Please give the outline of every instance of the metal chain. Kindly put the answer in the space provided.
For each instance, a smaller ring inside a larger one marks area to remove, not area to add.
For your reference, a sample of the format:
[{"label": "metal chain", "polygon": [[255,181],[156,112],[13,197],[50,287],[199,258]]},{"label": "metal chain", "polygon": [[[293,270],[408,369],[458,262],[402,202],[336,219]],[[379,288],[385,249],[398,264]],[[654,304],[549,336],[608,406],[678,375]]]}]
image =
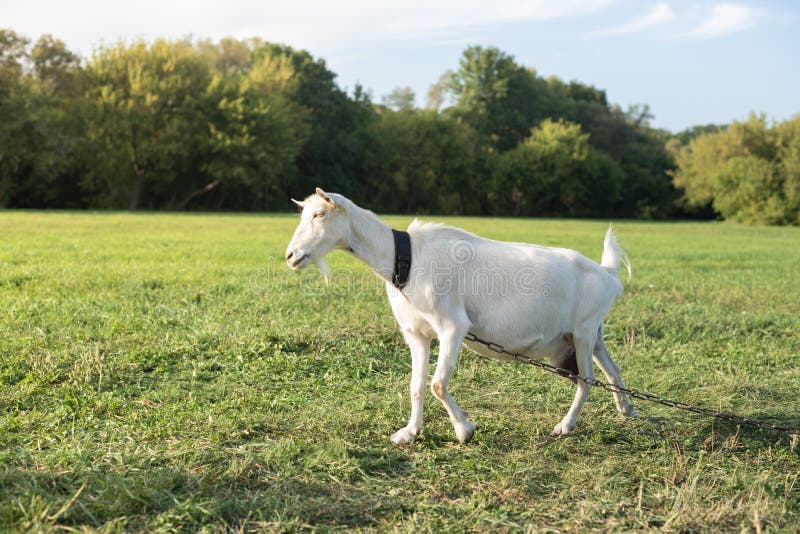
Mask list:
[{"label": "metal chain", "polygon": [[800,427],[773,424],[767,421],[748,418],[735,414],[717,411],[692,405],[679,401],[662,398],[654,394],[633,389],[625,388],[582,376],[560,367],[554,366],[521,354],[508,351],[502,345],[481,339],[471,332],[465,336],[465,340],[483,345],[488,349],[494,352],[512,357],[515,361],[536,366],[546,371],[575,381],[579,380],[587,384],[598,387],[613,393],[623,393],[631,397],[698,414],[728,421],[736,424],[752,426],[759,428],[788,433],[794,435],[800,435]]}]

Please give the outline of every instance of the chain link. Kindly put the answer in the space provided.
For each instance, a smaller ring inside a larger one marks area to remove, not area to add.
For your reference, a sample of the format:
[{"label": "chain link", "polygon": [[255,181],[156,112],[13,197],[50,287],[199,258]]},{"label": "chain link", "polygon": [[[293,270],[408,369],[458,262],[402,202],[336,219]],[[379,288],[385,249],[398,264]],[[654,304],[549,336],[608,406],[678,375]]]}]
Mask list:
[{"label": "chain link", "polygon": [[787,426],[774,424],[767,421],[753,419],[730,413],[717,411],[674,400],[666,399],[651,393],[622,387],[582,376],[563,368],[551,365],[524,355],[506,350],[502,345],[481,339],[471,332],[465,336],[465,340],[480,344],[494,352],[512,357],[515,361],[536,366],[548,372],[576,381],[581,381],[587,384],[615,393],[623,393],[633,398],[651,402],[697,414],[716,418],[740,425],[746,425],[758,428],[788,433],[796,436],[800,434],[800,427]]}]

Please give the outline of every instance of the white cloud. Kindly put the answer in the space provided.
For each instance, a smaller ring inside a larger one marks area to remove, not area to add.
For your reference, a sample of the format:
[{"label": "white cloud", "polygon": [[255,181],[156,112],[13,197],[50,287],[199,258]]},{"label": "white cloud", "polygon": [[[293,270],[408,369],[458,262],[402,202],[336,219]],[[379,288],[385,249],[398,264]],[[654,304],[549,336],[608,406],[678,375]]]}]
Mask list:
[{"label": "white cloud", "polygon": [[650,28],[670,21],[674,19],[675,15],[671,7],[665,3],[659,3],[652,8],[649,12],[634,18],[620,25],[596,31],[591,33],[592,36],[607,35],[623,35],[637,33]]},{"label": "white cloud", "polygon": [[716,38],[746,30],[754,26],[759,16],[759,11],[751,7],[742,4],[723,3],[713,5],[709,18],[693,29],[676,37],[691,40],[704,40]]},{"label": "white cloud", "polygon": [[357,47],[369,47],[381,42],[403,40],[437,40],[462,38],[465,31],[500,23],[540,21],[579,16],[596,12],[608,6],[613,0],[496,0],[489,2],[482,0],[391,0],[387,1],[361,0],[227,0],[141,0],[137,2],[105,0],[48,0],[4,1],[0,2],[0,19],[5,27],[10,27],[34,39],[43,33],[50,33],[65,40],[69,46],[87,54],[98,42],[114,42],[120,38],[182,37],[187,36],[218,38],[229,35],[236,37],[258,36],[270,41],[284,42],[299,48],[308,48],[318,53]]},{"label": "white cloud", "polygon": [[486,26],[498,23],[540,21],[584,15],[596,12],[610,4],[612,0],[564,0],[557,2],[546,0],[501,0],[490,2],[483,0],[441,0],[437,2],[412,0],[399,3],[390,10],[392,20],[385,28],[395,37],[412,37],[416,34],[432,32],[455,31],[470,27]]}]

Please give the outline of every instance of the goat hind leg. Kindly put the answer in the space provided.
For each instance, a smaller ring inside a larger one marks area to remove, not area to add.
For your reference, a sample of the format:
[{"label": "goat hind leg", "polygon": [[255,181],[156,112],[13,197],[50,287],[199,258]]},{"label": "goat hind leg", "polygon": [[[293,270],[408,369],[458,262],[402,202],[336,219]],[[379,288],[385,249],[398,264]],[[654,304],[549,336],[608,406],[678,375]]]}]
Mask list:
[{"label": "goat hind leg", "polygon": [[[591,386],[584,381],[578,380],[576,386],[576,394],[569,410],[560,423],[555,426],[550,435],[554,436],[567,435],[574,429],[578,415],[590,392]],[[592,362],[592,349],[594,345],[596,336],[589,336],[583,337],[576,334],[573,336],[575,348],[575,352],[579,374],[589,379],[594,379],[594,370]]]},{"label": "goat hind leg", "polygon": [[[620,369],[610,356],[603,339],[603,330],[601,326],[594,348],[594,353],[595,361],[606,377],[609,383],[618,387],[625,388],[624,382],[621,376]],[[625,416],[634,417],[638,415],[626,394],[619,392],[613,392],[615,403],[618,411]]]}]

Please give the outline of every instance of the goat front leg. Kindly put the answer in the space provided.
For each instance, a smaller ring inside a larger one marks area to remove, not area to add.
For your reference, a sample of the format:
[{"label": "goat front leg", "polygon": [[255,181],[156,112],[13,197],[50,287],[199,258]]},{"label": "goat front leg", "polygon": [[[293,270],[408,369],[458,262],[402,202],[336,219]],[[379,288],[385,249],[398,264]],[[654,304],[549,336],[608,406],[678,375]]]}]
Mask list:
[{"label": "goat front leg", "polygon": [[[567,435],[574,429],[578,416],[591,390],[591,386],[584,381],[578,380],[576,385],[577,389],[575,397],[569,410],[560,423],[555,426],[550,436]],[[584,377],[591,379],[595,377],[592,359],[592,350],[594,346],[596,335],[584,337],[580,337],[574,334],[573,337],[575,346],[576,358],[579,374]]]},{"label": "goat front leg", "polygon": [[431,385],[432,393],[444,406],[451,420],[457,437],[461,443],[467,443],[474,435],[475,424],[468,420],[467,414],[457,405],[448,391],[448,385],[452,372],[456,365],[459,352],[466,330],[457,328],[448,330],[439,334],[440,349],[436,368]]},{"label": "goat front leg", "polygon": [[403,333],[411,352],[412,358],[412,373],[410,385],[411,403],[411,414],[408,424],[393,434],[390,439],[397,445],[406,445],[414,442],[423,425],[423,406],[428,370],[431,338],[408,332]]}]

